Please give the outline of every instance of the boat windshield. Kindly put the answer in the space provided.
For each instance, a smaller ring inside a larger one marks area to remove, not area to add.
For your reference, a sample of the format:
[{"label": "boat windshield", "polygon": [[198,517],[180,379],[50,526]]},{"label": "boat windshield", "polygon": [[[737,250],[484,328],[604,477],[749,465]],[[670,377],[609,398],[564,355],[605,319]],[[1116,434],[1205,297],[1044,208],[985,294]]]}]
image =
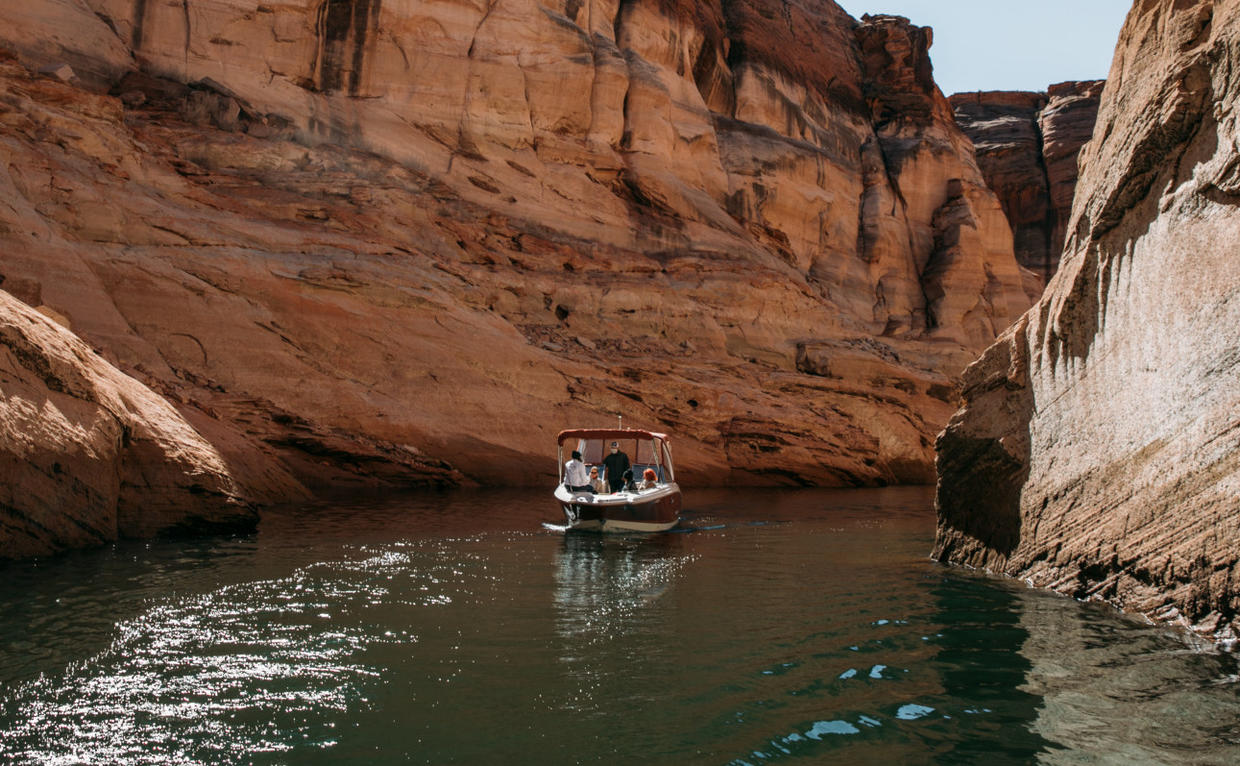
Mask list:
[{"label": "boat windshield", "polygon": [[610,446],[613,441],[617,443],[621,451],[628,455],[631,463],[657,463],[653,439],[578,439],[572,448],[581,452],[583,461],[590,465],[602,463],[604,457],[610,454]]}]

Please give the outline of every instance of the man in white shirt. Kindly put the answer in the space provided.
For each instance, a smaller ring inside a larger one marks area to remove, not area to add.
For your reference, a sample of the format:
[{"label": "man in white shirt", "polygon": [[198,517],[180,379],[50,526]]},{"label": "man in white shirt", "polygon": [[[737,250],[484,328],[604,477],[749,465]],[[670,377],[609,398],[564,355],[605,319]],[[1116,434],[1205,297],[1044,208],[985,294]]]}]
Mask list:
[{"label": "man in white shirt", "polygon": [[565,463],[565,484],[571,492],[589,492],[593,494],[594,490],[591,486],[586,468],[581,459],[581,453],[575,450],[571,453],[571,459]]}]

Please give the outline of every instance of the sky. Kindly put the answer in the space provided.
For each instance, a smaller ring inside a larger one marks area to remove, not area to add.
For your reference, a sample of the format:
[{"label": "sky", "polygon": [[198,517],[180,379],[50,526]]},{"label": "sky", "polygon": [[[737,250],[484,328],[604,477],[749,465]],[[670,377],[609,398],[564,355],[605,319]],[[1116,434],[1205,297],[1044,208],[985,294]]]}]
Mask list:
[{"label": "sky", "polygon": [[850,14],[859,19],[863,13],[889,13],[908,17],[915,24],[934,28],[931,56],[936,81],[944,94],[981,90],[1015,90],[1044,91],[1049,84],[1070,80],[1104,79],[1107,75],[1119,32],[1133,0],[837,0]]}]

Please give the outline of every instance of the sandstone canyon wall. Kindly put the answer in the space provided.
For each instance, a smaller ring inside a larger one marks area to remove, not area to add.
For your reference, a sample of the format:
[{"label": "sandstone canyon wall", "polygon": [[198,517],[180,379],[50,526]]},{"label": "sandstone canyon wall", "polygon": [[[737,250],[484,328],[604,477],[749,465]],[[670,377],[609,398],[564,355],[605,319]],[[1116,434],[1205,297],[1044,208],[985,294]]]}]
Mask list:
[{"label": "sandstone canyon wall", "polygon": [[1240,238],[1239,115],[1240,1],[1141,0],[1126,19],[1102,101],[1094,141],[1087,145],[1063,262],[1041,300],[964,374],[964,405],[939,440],[938,557],[1011,574],[1080,597],[1096,597],[1164,619],[1189,623],[1221,639],[1235,639],[1240,595],[1240,313],[1240,272],[1234,254]]},{"label": "sandstone canyon wall", "polygon": [[1000,91],[959,93],[949,97],[957,122],[975,145],[977,161],[988,186],[996,193],[1013,231],[1015,252],[1019,263],[1039,276],[1043,286],[1056,271],[1065,240],[1078,176],[1078,154],[1092,135],[1104,81],[1060,82],[1044,92]]},{"label": "sandstone canyon wall", "polygon": [[254,525],[258,517],[217,451],[164,399],[105,362],[76,337],[46,317],[0,290],[0,478],[0,558],[44,554],[61,549],[168,532]]},{"label": "sandstone canyon wall", "polygon": [[227,1],[31,0],[0,9],[0,42],[17,56],[0,62],[0,280],[19,299],[58,312],[91,347],[177,405],[231,465],[251,466],[254,495],[272,496],[298,486],[546,485],[554,473],[552,439],[559,428],[616,422],[672,431],[687,482],[862,485],[931,480],[934,435],[955,408],[955,374],[1029,305],[1006,221],[930,73],[930,31],[893,16],[854,21],[829,0],[686,3],[667,0],[448,0],[398,3],[375,0],[298,0],[276,4]]}]

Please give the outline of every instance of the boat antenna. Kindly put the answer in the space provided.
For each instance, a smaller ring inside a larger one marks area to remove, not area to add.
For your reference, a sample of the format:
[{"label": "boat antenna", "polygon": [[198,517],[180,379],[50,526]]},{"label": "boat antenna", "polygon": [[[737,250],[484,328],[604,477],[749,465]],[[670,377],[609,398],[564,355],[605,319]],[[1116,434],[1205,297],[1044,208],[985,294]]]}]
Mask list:
[{"label": "boat antenna", "polygon": [[622,415],[618,415],[618,429],[622,430],[623,428],[622,421],[623,417]]}]

